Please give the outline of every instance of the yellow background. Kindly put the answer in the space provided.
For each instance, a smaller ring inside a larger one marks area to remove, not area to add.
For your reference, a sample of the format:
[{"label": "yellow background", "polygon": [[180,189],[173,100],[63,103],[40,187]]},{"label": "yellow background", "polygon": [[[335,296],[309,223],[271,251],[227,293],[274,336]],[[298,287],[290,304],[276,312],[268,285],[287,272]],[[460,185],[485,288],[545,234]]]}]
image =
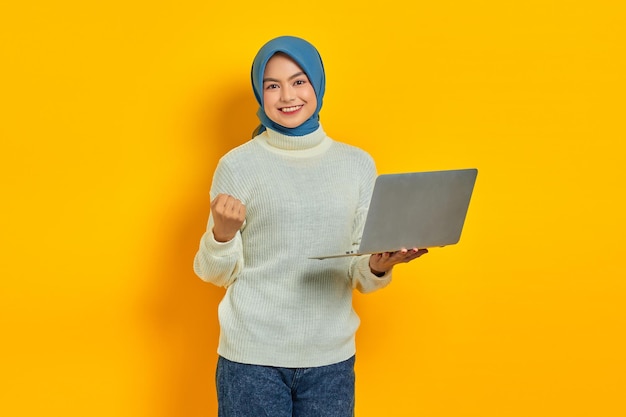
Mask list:
[{"label": "yellow background", "polygon": [[215,311],[223,290],[201,282],[192,272],[192,260],[209,211],[208,190],[217,160],[224,152],[248,139],[257,122],[248,69],[259,46],[274,36],[289,34],[306,37],[318,47],[326,63],[328,85],[321,120],[330,137],[360,146],[375,156],[380,172],[478,167],[479,176],[461,242],[397,268],[394,283],[383,291],[354,299],[363,321],[358,334],[357,416],[606,417],[626,416],[626,292],[624,258],[625,104],[625,15],[622,1],[481,1],[291,2],[120,1],[97,2],[39,0],[0,5],[1,192],[0,416],[215,416],[214,371],[218,329]]}]

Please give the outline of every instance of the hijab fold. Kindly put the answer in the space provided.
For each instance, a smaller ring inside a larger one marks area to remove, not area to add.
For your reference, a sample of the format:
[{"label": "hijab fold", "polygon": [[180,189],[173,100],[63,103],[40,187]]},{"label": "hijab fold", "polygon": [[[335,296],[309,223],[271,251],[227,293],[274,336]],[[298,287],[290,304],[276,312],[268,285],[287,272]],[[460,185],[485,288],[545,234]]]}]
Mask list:
[{"label": "hijab fold", "polygon": [[[288,136],[303,136],[313,132],[319,128],[319,112],[321,108],[325,89],[325,74],[322,59],[316,48],[304,39],[291,36],[282,36],[269,41],[259,50],[253,62],[251,73],[251,79],[255,97],[260,107],[257,112],[261,124],[255,131],[256,135],[268,128]],[[267,61],[277,53],[284,53],[296,62],[307,76],[313,87],[317,100],[317,106],[310,118],[300,125],[294,128],[288,128],[274,122],[266,115],[263,105],[263,78]]]}]

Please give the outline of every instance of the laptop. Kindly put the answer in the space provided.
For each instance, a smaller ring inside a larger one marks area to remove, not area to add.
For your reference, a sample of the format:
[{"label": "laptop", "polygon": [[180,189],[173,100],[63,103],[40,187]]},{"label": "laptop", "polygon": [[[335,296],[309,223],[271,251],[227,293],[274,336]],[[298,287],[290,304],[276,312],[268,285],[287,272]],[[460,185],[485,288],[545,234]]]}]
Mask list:
[{"label": "laptop", "polygon": [[464,169],[379,175],[376,180],[359,248],[355,251],[311,257],[310,259],[323,259],[398,251],[402,249],[441,247],[458,243],[460,238],[478,172],[476,168]]}]

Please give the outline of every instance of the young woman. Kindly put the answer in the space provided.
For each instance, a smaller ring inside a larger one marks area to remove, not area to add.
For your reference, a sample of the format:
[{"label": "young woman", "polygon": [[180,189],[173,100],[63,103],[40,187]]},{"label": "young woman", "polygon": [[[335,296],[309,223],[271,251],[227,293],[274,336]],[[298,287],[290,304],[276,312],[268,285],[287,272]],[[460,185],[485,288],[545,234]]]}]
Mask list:
[{"label": "young woman", "polygon": [[311,261],[308,256],[354,249],[358,246],[376,175],[375,163],[365,151],[328,138],[318,120],[325,89],[325,75],[321,57],[313,45],[300,38],[286,36],[271,40],[260,49],[253,62],[251,75],[254,93],[260,107],[257,113],[261,123],[254,138],[223,156],[213,176],[211,211],[207,228],[194,261],[194,270],[203,280],[228,288],[219,306],[220,335],[216,378],[220,417],[241,416],[302,417],[349,417],[354,413],[355,334],[360,320],[352,307],[352,291],[371,292],[390,284],[392,266],[417,258],[428,251],[415,249],[375,255]]}]

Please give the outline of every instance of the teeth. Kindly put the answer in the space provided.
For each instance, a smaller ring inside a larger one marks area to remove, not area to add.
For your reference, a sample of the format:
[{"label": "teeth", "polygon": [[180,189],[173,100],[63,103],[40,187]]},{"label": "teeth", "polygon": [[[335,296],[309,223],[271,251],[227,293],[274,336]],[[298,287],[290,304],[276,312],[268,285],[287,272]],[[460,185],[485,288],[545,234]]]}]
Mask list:
[{"label": "teeth", "polygon": [[286,113],[293,112],[301,108],[303,106],[292,106],[294,107],[282,108],[281,111]]}]

